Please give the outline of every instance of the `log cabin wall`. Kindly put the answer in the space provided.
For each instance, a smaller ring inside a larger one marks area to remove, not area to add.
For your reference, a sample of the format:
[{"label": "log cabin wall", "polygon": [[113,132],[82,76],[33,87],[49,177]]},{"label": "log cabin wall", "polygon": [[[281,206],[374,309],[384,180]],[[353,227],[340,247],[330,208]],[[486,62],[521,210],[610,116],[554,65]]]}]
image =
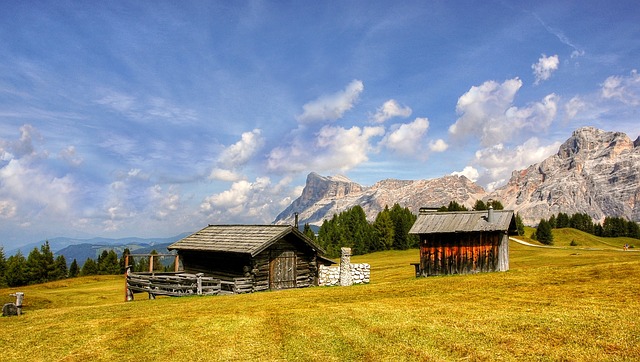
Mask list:
[{"label": "log cabin wall", "polygon": [[[316,257],[316,252],[314,251],[305,244],[298,242],[294,239],[285,237],[274,244],[256,256],[253,260],[252,272],[255,282],[255,291],[273,289],[299,288],[317,285],[318,271]],[[283,275],[278,269],[283,266],[287,266],[290,264],[281,264],[282,258],[291,260],[291,267],[296,266],[289,274]]]},{"label": "log cabin wall", "polygon": [[[252,277],[253,281],[253,291],[262,291],[272,289],[282,289],[306,287],[318,284],[318,271],[316,259],[316,252],[303,243],[297,241],[293,238],[285,237],[252,258],[247,254],[211,252],[196,252],[184,251],[180,252],[185,272],[190,273],[203,273],[208,276],[231,282],[236,278]],[[275,276],[278,267],[277,262],[284,259],[290,259],[295,267],[291,274]]]},{"label": "log cabin wall", "polygon": [[422,234],[420,245],[420,269],[423,276],[462,274],[508,270],[508,237],[504,232],[494,231],[488,232],[448,233]]}]

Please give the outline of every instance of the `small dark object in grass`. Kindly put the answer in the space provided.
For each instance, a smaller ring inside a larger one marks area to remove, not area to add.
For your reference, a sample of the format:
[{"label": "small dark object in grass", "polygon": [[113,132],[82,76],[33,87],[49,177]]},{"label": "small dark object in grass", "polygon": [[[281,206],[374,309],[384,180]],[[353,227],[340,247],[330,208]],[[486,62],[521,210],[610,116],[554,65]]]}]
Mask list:
[{"label": "small dark object in grass", "polygon": [[570,246],[578,246],[578,243],[574,240],[573,239],[570,243]]}]

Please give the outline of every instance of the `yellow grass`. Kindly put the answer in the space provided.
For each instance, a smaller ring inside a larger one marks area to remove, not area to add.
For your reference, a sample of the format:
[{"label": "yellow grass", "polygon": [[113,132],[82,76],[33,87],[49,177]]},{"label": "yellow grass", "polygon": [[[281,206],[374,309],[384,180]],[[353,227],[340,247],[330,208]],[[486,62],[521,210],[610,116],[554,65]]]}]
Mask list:
[{"label": "yellow grass", "polygon": [[[418,250],[381,252],[352,258],[354,262],[369,262],[372,266],[372,284],[351,287],[312,288],[231,296],[145,299],[146,295],[137,293],[135,302],[124,303],[123,277],[90,277],[21,288],[25,293],[25,313],[22,317],[0,318],[2,360],[121,361],[198,361],[280,361],[284,360],[315,361],[559,361],[627,361],[640,359],[640,252],[623,252],[618,250],[554,249],[533,248],[511,243],[511,270],[507,272],[416,279],[409,263],[418,261]],[[4,302],[15,289],[1,289],[0,296]]]}]

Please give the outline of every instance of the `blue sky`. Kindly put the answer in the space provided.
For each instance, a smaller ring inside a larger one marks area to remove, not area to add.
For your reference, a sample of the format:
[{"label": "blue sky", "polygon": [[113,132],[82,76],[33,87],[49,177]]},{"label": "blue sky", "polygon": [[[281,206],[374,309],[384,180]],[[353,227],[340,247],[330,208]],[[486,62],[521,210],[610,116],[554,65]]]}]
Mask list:
[{"label": "blue sky", "polygon": [[426,179],[462,173],[489,190],[504,183],[513,169],[521,169],[556,152],[558,147],[576,128],[587,125],[628,134],[633,140],[639,135],[640,75],[640,6],[634,1],[551,1],[529,2],[485,1],[201,1],[143,1],[73,2],[3,1],[0,13],[0,244],[6,249],[50,237],[159,237],[197,230],[209,223],[269,223],[300,194],[309,171],[327,175],[342,174],[365,186],[385,178]]}]

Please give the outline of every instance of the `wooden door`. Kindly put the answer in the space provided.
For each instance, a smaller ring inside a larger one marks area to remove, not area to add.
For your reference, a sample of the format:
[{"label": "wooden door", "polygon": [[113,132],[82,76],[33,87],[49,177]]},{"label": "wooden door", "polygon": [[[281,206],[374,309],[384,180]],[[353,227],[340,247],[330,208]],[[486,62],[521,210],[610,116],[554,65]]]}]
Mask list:
[{"label": "wooden door", "polygon": [[296,256],[294,251],[271,251],[270,272],[270,289],[281,289],[296,288]]}]

